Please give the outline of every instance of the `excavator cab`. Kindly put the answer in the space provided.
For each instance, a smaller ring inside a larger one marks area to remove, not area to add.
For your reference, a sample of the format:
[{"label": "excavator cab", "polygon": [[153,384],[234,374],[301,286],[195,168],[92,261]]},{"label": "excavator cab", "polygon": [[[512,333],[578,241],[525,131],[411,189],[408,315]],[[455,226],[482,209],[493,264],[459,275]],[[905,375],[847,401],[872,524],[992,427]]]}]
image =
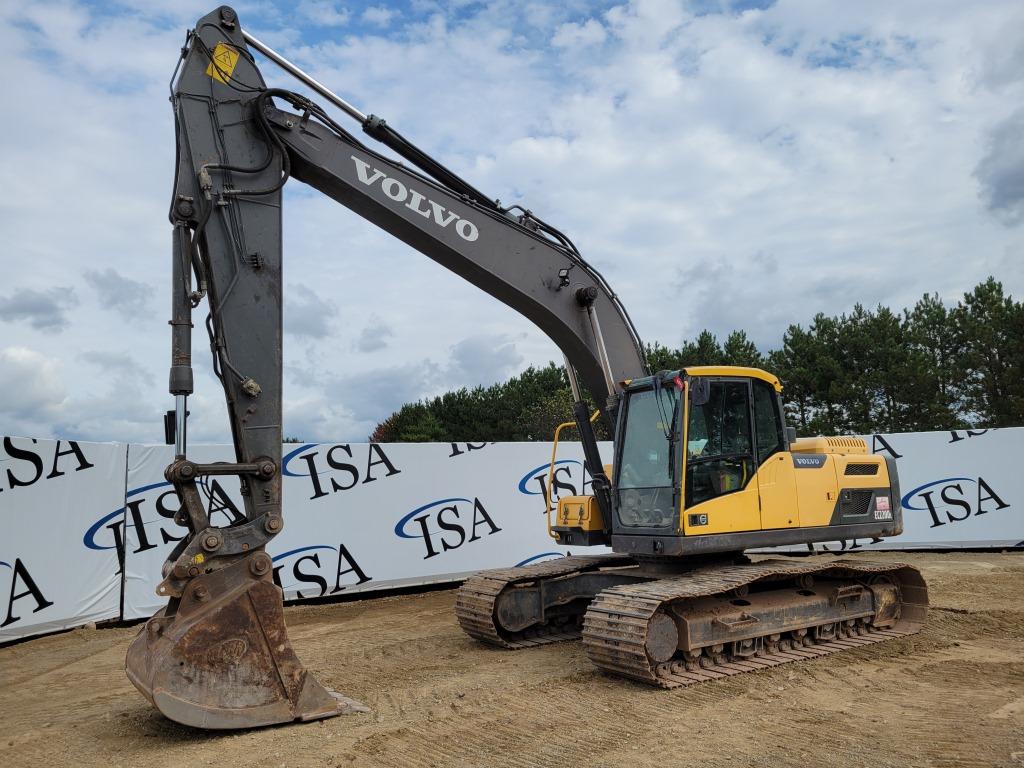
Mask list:
[{"label": "excavator cab", "polygon": [[734,551],[799,542],[891,536],[903,530],[895,463],[869,453],[866,444],[857,437],[798,439],[785,424],[779,379],[760,369],[729,366],[697,366],[623,382],[616,431],[618,436],[611,477],[611,515],[602,516],[595,497],[560,498],[553,533],[561,543],[577,546],[604,544],[632,554],[677,555]]}]

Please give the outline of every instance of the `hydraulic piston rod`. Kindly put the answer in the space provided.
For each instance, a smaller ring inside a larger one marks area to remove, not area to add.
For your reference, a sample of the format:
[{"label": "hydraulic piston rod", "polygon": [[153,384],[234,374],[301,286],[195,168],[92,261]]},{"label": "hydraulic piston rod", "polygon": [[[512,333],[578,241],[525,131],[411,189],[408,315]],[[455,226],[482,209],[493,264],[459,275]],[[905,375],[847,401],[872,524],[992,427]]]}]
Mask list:
[{"label": "hydraulic piston rod", "polygon": [[368,116],[333,92],[314,78],[243,29],[241,33],[248,44],[332,103],[347,114],[362,123],[366,122]]},{"label": "hydraulic piston rod", "polygon": [[448,187],[492,209],[500,209],[498,202],[451,171],[414,145],[387,124],[386,120],[374,115],[367,115],[343,99],[300,68],[243,29],[242,36],[248,44],[360,123],[365,132]]},{"label": "hydraulic piston rod", "polygon": [[172,314],[170,323],[172,330],[171,363],[169,378],[169,392],[175,397],[174,428],[175,458],[180,459],[185,458],[187,446],[187,398],[193,391],[193,373],[191,365],[191,306],[189,297],[191,292],[191,271],[189,265],[189,233],[183,222],[177,222],[173,231],[172,258]]}]

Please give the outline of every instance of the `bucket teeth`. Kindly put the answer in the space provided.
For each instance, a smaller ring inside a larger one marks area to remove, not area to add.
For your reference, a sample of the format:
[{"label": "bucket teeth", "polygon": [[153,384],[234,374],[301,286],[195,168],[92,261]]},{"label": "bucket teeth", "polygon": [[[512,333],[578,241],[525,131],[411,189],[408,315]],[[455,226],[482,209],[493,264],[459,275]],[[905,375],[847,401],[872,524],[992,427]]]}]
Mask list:
[{"label": "bucket teeth", "polygon": [[268,578],[249,578],[244,559],[214,573],[193,580],[180,601],[151,617],[131,644],[125,661],[128,678],[163,715],[179,723],[205,729],[249,728],[289,722],[314,720],[367,709],[359,703],[327,691],[302,665],[291,646],[284,621],[281,590]]}]

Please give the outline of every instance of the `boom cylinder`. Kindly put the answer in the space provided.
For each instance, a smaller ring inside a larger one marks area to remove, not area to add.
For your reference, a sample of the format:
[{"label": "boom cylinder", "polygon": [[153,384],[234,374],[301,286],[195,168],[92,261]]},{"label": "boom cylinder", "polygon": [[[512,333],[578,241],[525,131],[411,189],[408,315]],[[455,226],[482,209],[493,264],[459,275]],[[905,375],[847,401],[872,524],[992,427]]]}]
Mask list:
[{"label": "boom cylinder", "polygon": [[575,369],[567,356],[563,356],[566,372],[574,402],[578,402],[582,401],[582,397],[580,387]]},{"label": "boom cylinder", "polygon": [[608,355],[596,310],[591,302],[586,307],[589,319],[594,333],[599,360],[607,389],[610,395],[614,395],[616,391],[615,381],[611,371]]}]

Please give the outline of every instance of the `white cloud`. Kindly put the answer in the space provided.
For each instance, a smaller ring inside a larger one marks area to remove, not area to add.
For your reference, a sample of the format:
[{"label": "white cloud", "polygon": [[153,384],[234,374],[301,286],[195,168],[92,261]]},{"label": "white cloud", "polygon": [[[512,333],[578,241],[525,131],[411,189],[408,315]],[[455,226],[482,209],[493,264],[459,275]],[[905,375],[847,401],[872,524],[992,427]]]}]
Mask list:
[{"label": "white cloud", "polygon": [[976,172],[987,207],[1008,224],[1016,224],[1024,220],[1024,109],[1021,109],[993,128],[989,137],[987,152],[978,165]]},{"label": "white cloud", "polygon": [[384,6],[371,6],[364,10],[361,17],[362,21],[366,23],[381,27],[385,27],[389,25],[397,13],[394,9],[391,9]]},{"label": "white cloud", "polygon": [[604,26],[597,19],[589,19],[581,24],[572,22],[568,22],[560,26],[553,35],[551,41],[554,46],[561,48],[571,48],[597,44],[604,42],[607,36]]},{"label": "white cloud", "polygon": [[[665,0],[622,2],[599,12],[587,3],[435,3],[415,2],[367,37],[352,34],[350,13],[373,25],[362,5],[252,3],[239,9],[242,23],[361,108],[375,113],[482,189],[506,202],[522,202],[569,235],[620,294],[645,340],[676,344],[707,326],[721,336],[740,326],[764,346],[778,341],[786,324],[879,301],[901,308],[929,290],[952,300],[992,272],[1019,298],[1024,292],[1018,220],[1024,12],[1014,0],[942,5],[922,1],[880,4],[783,0],[762,9],[695,15],[690,4]],[[0,61],[5,101],[21,107],[0,136],[0,217],[6,253],[0,299],[39,298],[27,305],[0,302],[0,347],[33,350],[48,371],[37,388],[47,396],[4,418],[41,436],[60,428],[107,439],[160,439],[160,415],[171,403],[163,385],[169,360],[170,229],[166,218],[175,142],[166,86],[187,26],[209,9],[197,1],[152,4],[115,13],[71,0],[0,8]],[[561,358],[553,344],[521,317],[337,204],[291,181],[284,196],[286,429],[307,439],[361,439],[395,405],[454,387],[489,383],[525,366]],[[210,375],[201,308],[196,317],[193,440],[225,440],[228,434],[219,384]],[[92,288],[60,292],[86,271],[137,283],[111,295],[140,297],[116,312],[103,311]],[[269,84],[297,88],[295,82],[267,66]]]},{"label": "white cloud", "polygon": [[288,288],[284,308],[284,331],[294,336],[322,339],[331,332],[334,318],[338,315],[338,308],[333,300],[323,298],[307,285],[298,283]]},{"label": "white cloud", "polygon": [[331,0],[301,0],[296,9],[299,14],[318,24],[328,26],[342,26],[348,23],[351,15],[350,11],[342,5]]},{"label": "white cloud", "polygon": [[79,303],[73,287],[55,287],[44,290],[24,289],[16,291],[8,296],[0,296],[0,321],[9,322],[26,322],[33,328],[46,332],[57,333],[69,325],[67,313]]},{"label": "white cloud", "polygon": [[0,401],[0,412],[8,419],[42,425],[59,413],[67,398],[67,392],[63,381],[61,361],[46,356],[30,348],[13,346],[0,349],[0,389],[4,394]]},{"label": "white cloud", "polygon": [[82,275],[96,292],[102,307],[120,312],[124,317],[131,318],[148,309],[154,293],[153,287],[145,283],[125,277],[112,268],[108,267],[102,270],[88,270]]},{"label": "white cloud", "polygon": [[469,382],[473,384],[490,385],[504,380],[518,369],[524,359],[517,350],[514,341],[505,335],[474,335],[461,340],[451,348],[451,362],[448,375],[454,384],[461,382]]},{"label": "white cloud", "polygon": [[358,351],[366,353],[375,352],[386,348],[391,338],[395,335],[393,329],[378,317],[371,317],[369,322],[360,332],[353,347]]}]

